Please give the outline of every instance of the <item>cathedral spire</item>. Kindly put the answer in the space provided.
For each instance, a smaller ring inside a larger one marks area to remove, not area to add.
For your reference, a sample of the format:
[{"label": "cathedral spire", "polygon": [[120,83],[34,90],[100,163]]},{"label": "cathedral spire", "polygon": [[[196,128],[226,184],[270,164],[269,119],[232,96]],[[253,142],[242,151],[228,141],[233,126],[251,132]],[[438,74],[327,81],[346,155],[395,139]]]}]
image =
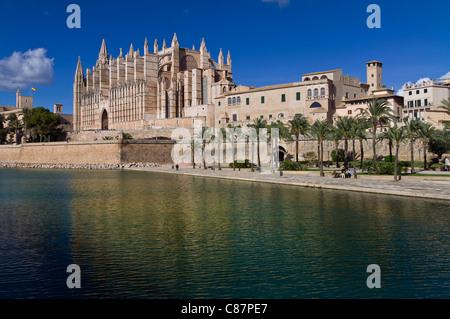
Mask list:
[{"label": "cathedral spire", "polygon": [[102,43],[101,48],[99,54],[99,60],[103,62],[106,62],[108,59],[108,54],[105,40],[104,37]]},{"label": "cathedral spire", "polygon": [[227,60],[227,65],[231,66],[231,61],[232,63],[230,51],[228,51]]},{"label": "cathedral spire", "polygon": [[156,38],[155,37],[154,46],[154,53],[158,53],[159,49],[158,46],[158,42]]},{"label": "cathedral spire", "polygon": [[134,51],[133,44],[132,41],[130,47],[128,54],[132,56],[134,55]]},{"label": "cathedral spire", "polygon": [[223,51],[222,53],[222,49],[221,47],[219,55],[218,60],[219,65],[223,66],[224,60]]},{"label": "cathedral spire", "polygon": [[75,77],[77,78],[79,77],[84,78],[83,68],[82,67],[81,59],[82,58],[78,57],[78,61]]},{"label": "cathedral spire", "polygon": [[148,41],[146,36],[144,46],[144,56],[148,55],[149,51],[148,50]]},{"label": "cathedral spire", "polygon": [[171,46],[174,47],[179,47],[179,44],[176,33],[174,33],[174,35]]},{"label": "cathedral spire", "polygon": [[200,51],[206,53],[207,50],[206,45],[204,39],[205,38],[202,38],[202,42],[200,47]]},{"label": "cathedral spire", "polygon": [[165,39],[164,38],[163,45],[163,49],[166,49],[167,48]]}]

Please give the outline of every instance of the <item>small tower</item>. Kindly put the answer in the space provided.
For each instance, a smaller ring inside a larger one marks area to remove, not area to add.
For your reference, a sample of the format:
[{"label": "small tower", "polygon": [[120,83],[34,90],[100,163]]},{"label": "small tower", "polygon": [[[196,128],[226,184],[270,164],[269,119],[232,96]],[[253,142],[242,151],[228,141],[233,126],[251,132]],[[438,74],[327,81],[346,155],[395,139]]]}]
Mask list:
[{"label": "small tower", "polygon": [[57,114],[62,114],[62,109],[63,105],[58,103],[56,104],[54,104],[54,113]]},{"label": "small tower", "polygon": [[367,64],[367,85],[368,83],[370,87],[369,90],[369,94],[373,92],[375,90],[382,88],[382,67],[383,63],[374,60],[374,61],[369,62],[365,63]]},{"label": "small tower", "polygon": [[21,108],[21,92],[19,87],[16,93],[16,108]]}]

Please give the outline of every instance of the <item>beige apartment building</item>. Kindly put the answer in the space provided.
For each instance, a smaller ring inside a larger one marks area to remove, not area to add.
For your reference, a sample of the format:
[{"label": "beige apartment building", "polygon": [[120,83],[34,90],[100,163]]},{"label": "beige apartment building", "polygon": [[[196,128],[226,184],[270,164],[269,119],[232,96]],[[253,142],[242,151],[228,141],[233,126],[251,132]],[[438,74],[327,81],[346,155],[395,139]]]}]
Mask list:
[{"label": "beige apartment building", "polygon": [[446,123],[450,122],[450,116],[443,110],[438,107],[442,105],[442,101],[450,98],[450,79],[444,80],[431,80],[420,83],[407,84],[403,87],[404,93],[404,103],[402,107],[402,118],[419,119],[424,122],[428,122],[439,128],[443,128]]}]

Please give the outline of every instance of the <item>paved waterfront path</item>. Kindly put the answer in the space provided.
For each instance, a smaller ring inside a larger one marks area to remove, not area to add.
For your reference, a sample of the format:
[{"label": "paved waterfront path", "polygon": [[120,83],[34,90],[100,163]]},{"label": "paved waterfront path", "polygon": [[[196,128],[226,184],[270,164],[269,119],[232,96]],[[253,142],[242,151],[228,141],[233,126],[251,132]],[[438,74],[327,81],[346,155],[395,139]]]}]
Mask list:
[{"label": "paved waterfront path", "polygon": [[214,170],[194,169],[186,167],[181,167],[179,171],[172,169],[171,165],[167,166],[155,168],[130,168],[130,170],[134,170],[176,174],[203,177],[219,178],[255,182],[261,182],[327,189],[373,193],[390,195],[407,196],[424,198],[446,200],[450,200],[450,177],[429,177],[425,176],[417,177],[403,177],[401,181],[395,182],[392,176],[373,176],[361,175],[356,179],[330,178],[330,172],[326,172],[326,177],[322,178],[318,176],[319,172],[304,172],[298,173],[284,172],[283,177],[280,177],[279,173],[274,174],[269,172],[234,171],[229,169],[221,170]]}]

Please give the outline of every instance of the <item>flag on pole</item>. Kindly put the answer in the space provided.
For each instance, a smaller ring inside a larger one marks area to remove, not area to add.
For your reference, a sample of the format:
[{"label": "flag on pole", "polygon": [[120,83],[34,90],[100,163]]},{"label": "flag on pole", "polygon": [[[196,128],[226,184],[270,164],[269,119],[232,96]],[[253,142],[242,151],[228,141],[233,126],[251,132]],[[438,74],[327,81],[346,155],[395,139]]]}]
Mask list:
[{"label": "flag on pole", "polygon": [[32,87],[32,89],[31,87],[32,91],[36,91],[36,88]]}]

